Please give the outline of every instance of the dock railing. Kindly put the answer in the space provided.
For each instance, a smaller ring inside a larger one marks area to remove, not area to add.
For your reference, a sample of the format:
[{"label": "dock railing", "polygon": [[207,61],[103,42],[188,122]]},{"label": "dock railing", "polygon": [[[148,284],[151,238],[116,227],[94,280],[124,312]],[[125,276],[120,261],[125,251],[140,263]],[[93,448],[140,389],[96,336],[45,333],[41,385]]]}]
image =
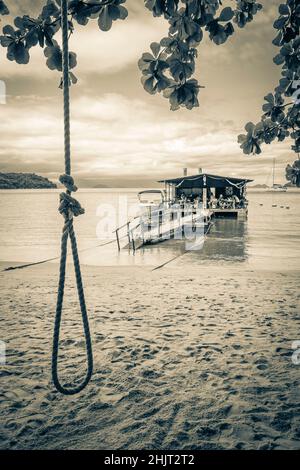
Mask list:
[{"label": "dock railing", "polygon": [[[138,215],[131,220],[118,227],[115,231],[118,248],[121,252],[121,246],[120,239],[127,238],[128,242],[127,246],[135,251],[141,246],[146,244],[174,238],[183,239],[185,229],[189,231],[189,235],[197,230],[197,224],[205,219],[200,207],[196,208],[191,204],[174,204],[170,207],[166,205],[162,207],[156,206],[151,206],[143,207],[139,215]],[[121,233],[125,228],[125,234]]]},{"label": "dock railing", "polygon": [[[134,251],[135,251],[134,230],[138,228],[140,224],[140,215],[138,215],[131,220],[116,228],[113,232],[116,236],[117,245],[118,247],[118,251],[121,251],[121,247],[120,240],[121,240],[120,231],[125,228],[127,229],[126,234],[128,241],[129,246],[133,246]],[[124,238],[123,235],[122,238]]]}]

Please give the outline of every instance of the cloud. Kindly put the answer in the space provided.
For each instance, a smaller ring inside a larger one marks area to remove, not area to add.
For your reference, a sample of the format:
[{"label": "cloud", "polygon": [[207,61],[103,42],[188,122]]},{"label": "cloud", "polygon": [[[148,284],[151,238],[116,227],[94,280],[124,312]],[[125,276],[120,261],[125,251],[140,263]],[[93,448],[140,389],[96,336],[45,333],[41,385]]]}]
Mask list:
[{"label": "cloud", "polygon": [[[124,21],[116,21],[109,32],[100,31],[96,20],[91,19],[86,27],[79,25],[74,21],[75,33],[70,40],[70,49],[78,54],[78,67],[75,73],[87,75],[95,74],[100,75],[118,72],[131,65],[137,67],[137,63],[143,52],[147,52],[152,41],[160,40],[167,32],[169,26],[165,20],[158,18],[154,18],[144,9],[141,22],[141,9],[136,4],[131,5],[128,1],[129,17]],[[35,69],[35,76],[48,77],[51,73],[44,64],[46,60],[41,48],[37,46],[31,49],[31,59],[29,64],[24,65],[8,62],[5,57],[5,49],[0,48],[1,72],[5,77],[17,77],[32,76],[32,70]],[[33,16],[39,12],[40,8],[35,7],[33,12],[32,2],[27,2],[27,5],[19,5],[11,10],[16,14],[24,14],[29,12]],[[56,38],[60,42],[59,33]],[[38,2],[42,4],[46,2]]]},{"label": "cloud", "polygon": [[[87,27],[77,27],[69,45],[78,55],[77,73],[80,83],[72,89],[72,154],[77,178],[93,181],[105,178],[119,182],[136,178],[156,179],[180,174],[183,166],[196,170],[199,166],[210,172],[253,177],[262,183],[271,166],[271,159],[275,156],[278,162],[278,173],[284,181],[284,165],[293,158],[288,142],[264,147],[264,155],[255,158],[243,156],[236,141],[246,122],[259,119],[263,97],[276,84],[280,71],[271,60],[277,49],[270,44],[275,33],[272,25],[280,0],[264,1],[264,11],[255,16],[255,20],[244,29],[236,29],[236,34],[220,47],[212,44],[207,37],[200,46],[197,64],[197,77],[206,88],[200,92],[200,108],[192,111],[181,110],[175,113],[169,111],[168,101],[159,96],[148,96],[141,87],[137,63],[142,52],[148,50],[151,42],[158,40],[166,34],[168,26],[164,20],[152,17],[141,0],[127,1],[130,17],[125,21],[117,21],[109,33],[99,31],[96,21],[91,21]],[[53,178],[63,171],[63,137],[61,92],[56,88],[61,74],[47,70],[42,50],[37,47],[33,50],[31,63],[25,67],[6,61],[4,50],[0,48],[1,78],[6,78],[9,96],[7,105],[1,108],[3,117],[0,126],[0,167],[2,171],[34,171]],[[9,2],[14,14],[37,14],[43,1]]]}]

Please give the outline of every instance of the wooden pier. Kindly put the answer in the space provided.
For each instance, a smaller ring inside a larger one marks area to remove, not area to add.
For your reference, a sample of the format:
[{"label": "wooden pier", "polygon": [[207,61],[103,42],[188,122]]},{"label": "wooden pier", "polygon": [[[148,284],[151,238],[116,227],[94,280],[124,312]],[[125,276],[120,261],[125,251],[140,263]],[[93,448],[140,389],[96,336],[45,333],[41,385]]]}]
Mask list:
[{"label": "wooden pier", "polygon": [[[173,238],[188,241],[193,247],[193,232],[195,249],[202,244],[214,220],[220,218],[243,219],[247,218],[248,212],[248,203],[246,197],[246,184],[252,180],[199,173],[198,175],[176,178],[160,181],[165,184],[165,190],[142,190],[138,195],[141,211],[139,215],[115,230],[116,237],[119,252],[124,247],[134,251],[143,246],[158,243]],[[126,241],[123,247],[122,240]]]},{"label": "wooden pier", "polygon": [[[211,224],[211,211],[207,210],[196,210],[191,205],[183,209],[178,206],[159,208],[148,208],[137,217],[117,228],[115,233],[119,252],[122,248],[131,249],[135,251],[145,245],[156,244],[169,239],[177,239],[182,240],[187,239],[193,245],[203,244],[205,235],[208,231]],[[122,247],[121,240],[126,240]]]},{"label": "wooden pier", "polygon": [[212,214],[212,218],[227,218],[242,219],[246,219],[248,215],[248,209],[244,208],[223,209],[219,208],[211,209],[210,210]]}]

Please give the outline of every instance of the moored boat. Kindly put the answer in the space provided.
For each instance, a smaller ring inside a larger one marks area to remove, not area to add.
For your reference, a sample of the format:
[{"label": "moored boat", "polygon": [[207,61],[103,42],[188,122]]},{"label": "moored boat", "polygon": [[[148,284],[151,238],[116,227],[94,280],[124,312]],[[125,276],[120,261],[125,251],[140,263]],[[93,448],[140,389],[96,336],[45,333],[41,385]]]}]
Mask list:
[{"label": "moored boat", "polygon": [[274,157],[273,159],[272,176],[272,185],[268,190],[268,192],[285,192],[287,191],[287,187],[281,184],[275,183],[275,171],[276,161]]}]

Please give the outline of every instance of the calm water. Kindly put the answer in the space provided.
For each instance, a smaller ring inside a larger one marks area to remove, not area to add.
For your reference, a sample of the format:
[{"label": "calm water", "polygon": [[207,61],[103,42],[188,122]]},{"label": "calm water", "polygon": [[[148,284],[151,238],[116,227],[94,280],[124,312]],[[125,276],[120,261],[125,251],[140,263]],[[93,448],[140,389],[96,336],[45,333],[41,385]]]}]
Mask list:
[{"label": "calm water", "polygon": [[[291,270],[298,269],[300,250],[300,192],[291,191],[286,193],[249,192],[249,217],[247,221],[223,220],[216,221],[201,251],[189,252],[177,260],[171,265],[204,265],[209,264],[220,265],[234,263],[258,269]],[[137,207],[136,190],[83,190],[78,193],[78,198],[86,210],[86,214],[75,221],[80,250],[86,250],[81,253],[82,263],[97,265],[158,265],[182,252],[184,247],[182,242],[173,240],[139,250],[134,256],[125,249],[119,254],[115,243],[104,247],[87,249],[113,238],[112,232],[115,227],[125,222],[129,216],[135,212]],[[59,191],[38,190],[30,191],[0,191],[0,261],[11,262],[34,262],[59,255],[60,236],[63,220],[57,211]]]}]

